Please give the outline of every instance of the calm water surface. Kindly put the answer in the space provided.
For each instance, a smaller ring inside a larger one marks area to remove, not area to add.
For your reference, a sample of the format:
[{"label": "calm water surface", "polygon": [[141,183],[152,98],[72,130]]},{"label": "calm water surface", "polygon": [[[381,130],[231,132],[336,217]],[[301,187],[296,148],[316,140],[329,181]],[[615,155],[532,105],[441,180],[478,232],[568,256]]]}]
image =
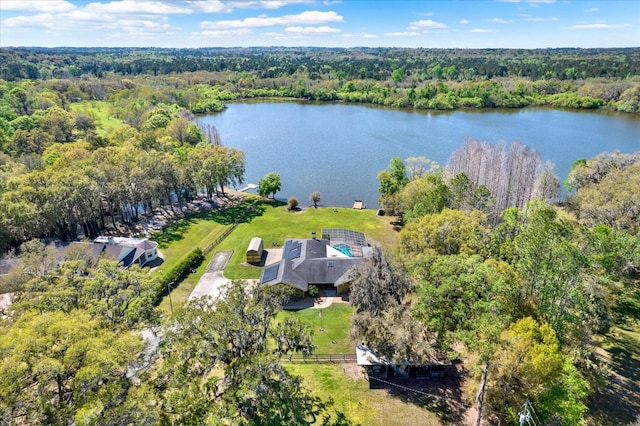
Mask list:
[{"label": "calm water surface", "polygon": [[387,109],[357,105],[331,104],[303,104],[292,102],[231,103],[223,112],[199,118],[200,122],[216,125],[225,146],[240,148],[245,152],[247,163],[245,178],[246,183],[256,183],[269,172],[280,173],[282,180],[282,189],[275,197],[284,199],[295,195],[302,206],[309,205],[310,192],[321,191],[321,205],[350,207],[355,199],[363,200],[369,208],[377,208],[378,190],[377,172],[386,168],[391,158],[395,156],[405,159],[412,156],[424,156],[444,166],[452,151],[462,146],[467,137],[494,143],[505,141],[508,145],[516,139],[540,152],[543,160],[555,163],[557,176],[564,180],[573,161],[579,158],[589,158],[606,151],[640,152],[640,118],[629,115],[536,109],[472,112],[419,112]]}]

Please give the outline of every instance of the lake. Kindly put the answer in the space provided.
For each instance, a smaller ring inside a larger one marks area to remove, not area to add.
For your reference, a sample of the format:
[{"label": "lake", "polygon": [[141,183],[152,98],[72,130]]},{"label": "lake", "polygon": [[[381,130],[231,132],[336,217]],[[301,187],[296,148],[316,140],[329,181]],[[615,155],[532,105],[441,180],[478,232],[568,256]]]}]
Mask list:
[{"label": "lake", "polygon": [[223,112],[197,118],[198,122],[215,125],[225,146],[239,148],[245,152],[247,164],[245,176],[245,183],[256,183],[269,172],[281,174],[282,190],[275,196],[282,200],[295,195],[302,206],[310,205],[309,196],[314,191],[321,192],[321,205],[351,207],[355,199],[361,200],[370,208],[378,208],[378,171],[385,169],[392,157],[424,156],[444,166],[451,152],[463,145],[467,137],[492,143],[520,141],[540,153],[543,160],[552,162],[561,181],[565,179],[573,161],[580,158],[590,158],[607,151],[640,152],[640,117],[622,114],[542,109],[435,112],[390,109],[359,105],[282,102],[230,103]]}]

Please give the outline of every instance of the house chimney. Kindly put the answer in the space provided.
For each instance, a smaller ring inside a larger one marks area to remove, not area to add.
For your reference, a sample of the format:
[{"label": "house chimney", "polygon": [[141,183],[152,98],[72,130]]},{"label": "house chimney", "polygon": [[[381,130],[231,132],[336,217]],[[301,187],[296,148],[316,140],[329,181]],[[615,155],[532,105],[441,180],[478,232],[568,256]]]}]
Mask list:
[{"label": "house chimney", "polygon": [[311,236],[312,234],[312,239],[314,239],[315,241],[316,237],[316,232],[314,231],[312,231]]},{"label": "house chimney", "polygon": [[113,236],[109,236],[108,239],[108,244],[110,245],[114,245],[115,243],[114,238]]}]

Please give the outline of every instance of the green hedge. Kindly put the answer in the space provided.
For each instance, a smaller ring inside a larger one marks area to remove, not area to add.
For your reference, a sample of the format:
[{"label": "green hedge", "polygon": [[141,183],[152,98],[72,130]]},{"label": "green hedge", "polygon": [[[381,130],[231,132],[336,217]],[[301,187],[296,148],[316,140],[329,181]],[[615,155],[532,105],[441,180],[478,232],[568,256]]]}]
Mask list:
[{"label": "green hedge", "polygon": [[203,252],[198,246],[181,259],[179,263],[161,277],[156,287],[157,301],[158,303],[163,296],[167,294],[169,283],[173,287],[177,284],[189,274],[191,270],[196,269],[200,264],[204,258]]}]

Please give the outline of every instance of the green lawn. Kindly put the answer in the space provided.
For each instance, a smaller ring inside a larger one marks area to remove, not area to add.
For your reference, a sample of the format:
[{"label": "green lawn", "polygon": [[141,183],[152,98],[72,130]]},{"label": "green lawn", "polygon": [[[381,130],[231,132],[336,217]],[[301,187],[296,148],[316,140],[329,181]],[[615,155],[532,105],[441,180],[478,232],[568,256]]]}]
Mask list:
[{"label": "green lawn", "polygon": [[[351,319],[353,314],[353,308],[348,304],[333,304],[322,310],[323,314],[322,320],[319,316],[319,310],[315,309],[305,309],[298,311],[283,311],[279,313],[277,319],[282,320],[288,318],[297,318],[311,325],[313,332],[313,342],[317,347],[314,353],[321,354],[336,354],[355,353],[355,348],[353,343],[350,338]],[[322,327],[323,331],[319,331]]]},{"label": "green lawn", "polygon": [[[152,233],[150,238],[159,243],[159,249],[164,261],[155,273],[159,274],[172,268],[185,256],[196,247],[204,249],[210,245],[228,229],[232,226],[235,221],[240,219],[246,210],[247,204],[243,202],[238,205],[225,209],[212,210],[188,215],[174,221],[159,231]],[[195,287],[200,277],[205,271],[207,265],[217,250],[213,250],[205,258],[196,271],[183,279],[171,293],[171,299],[165,296],[159,305],[160,312],[170,313],[172,303],[175,313],[183,307],[192,291]]]},{"label": "green lawn", "polygon": [[71,109],[77,113],[82,113],[92,118],[96,125],[97,135],[105,137],[122,124],[122,121],[111,115],[111,110],[110,103],[105,101],[98,101],[95,100],[91,101],[85,101],[71,104]]},{"label": "green lawn", "polygon": [[333,400],[335,409],[345,414],[348,419],[354,424],[377,426],[387,426],[400,425],[407,426],[418,425],[425,426],[442,424],[437,415],[428,410],[431,400],[414,399],[408,400],[390,394],[387,390],[379,389],[369,389],[369,383],[365,380],[358,367],[353,364],[310,364],[285,364],[285,368],[292,374],[302,377],[307,388],[311,389],[313,394],[325,401]]},{"label": "green lawn", "polygon": [[189,216],[178,220],[168,225],[160,231],[155,232],[150,235],[150,239],[158,242],[160,251],[164,260],[160,269],[169,270],[178,263],[180,259],[196,247],[204,249],[224,233],[231,225],[226,223],[217,221],[215,212],[211,211]]},{"label": "green lawn", "polygon": [[319,234],[322,228],[344,228],[364,232],[367,238],[388,247],[392,245],[396,237],[396,233],[389,224],[394,218],[376,216],[375,210],[356,210],[348,208],[340,208],[335,213],[333,208],[308,208],[304,210],[295,212],[287,211],[283,205],[259,202],[259,208],[263,210],[262,214],[254,217],[249,221],[242,223],[223,241],[217,250],[233,250],[234,252],[225,270],[225,276],[234,279],[240,279],[259,278],[261,268],[245,264],[245,249],[253,237],[262,237],[267,251],[274,241],[282,246],[286,238],[310,238],[312,230]]}]

